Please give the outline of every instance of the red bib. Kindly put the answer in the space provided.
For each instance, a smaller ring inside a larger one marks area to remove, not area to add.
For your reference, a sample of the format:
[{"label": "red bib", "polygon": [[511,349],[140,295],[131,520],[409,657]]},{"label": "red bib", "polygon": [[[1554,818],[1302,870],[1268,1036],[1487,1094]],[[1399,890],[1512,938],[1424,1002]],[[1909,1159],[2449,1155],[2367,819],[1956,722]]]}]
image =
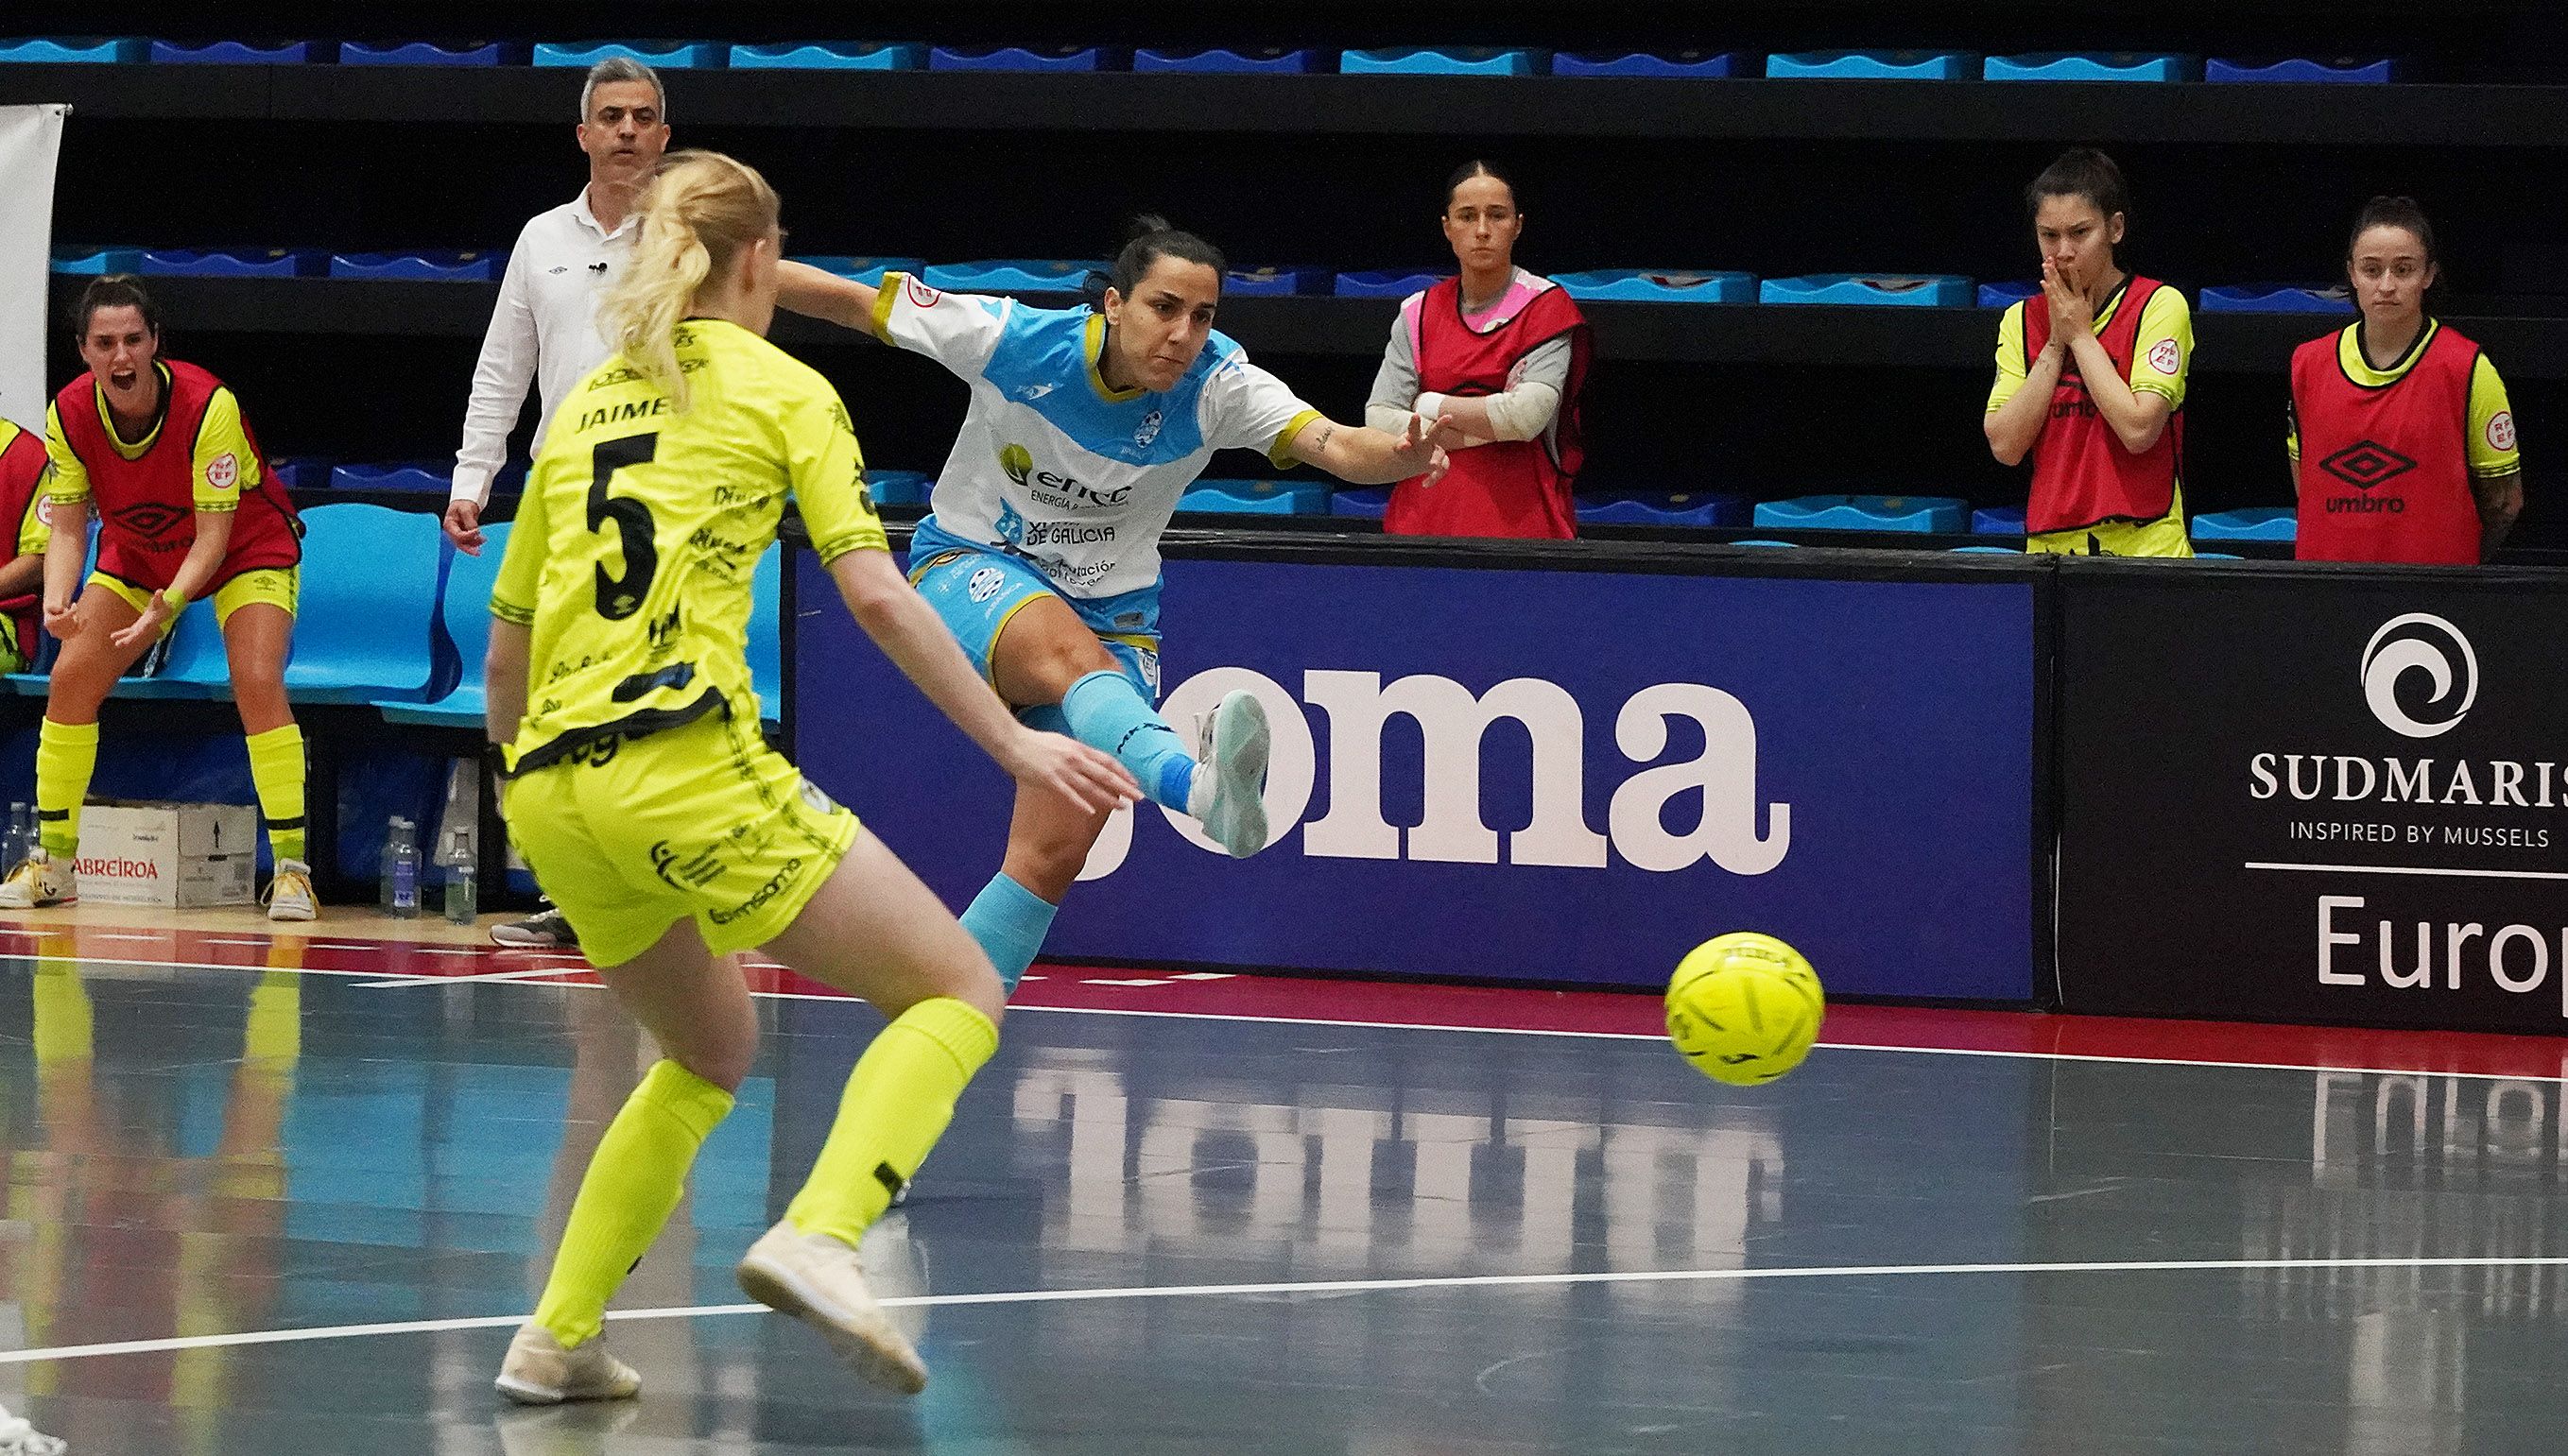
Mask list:
[{"label": "red bib", "polygon": [[[193,451],[207,407],[221,384],[211,373],[181,362],[163,359],[162,421],[151,446],[138,459],[126,459],[102,422],[98,383],[85,372],[62,390],[54,402],[66,442],[90,475],[93,501],[102,518],[98,569],[106,575],[153,592],[169,585],[195,538]],[[289,497],[260,469],[259,485],[241,492],[226,556],[206,592],[249,570],[294,567],[300,560],[299,525]],[[254,458],[232,466],[245,476],[256,462],[257,445],[244,420],[243,431]]]},{"label": "red bib", "polygon": [[1384,521],[1387,534],[1568,539],[1576,535],[1572,488],[1584,458],[1580,398],[1590,353],[1588,325],[1565,290],[1552,286],[1533,295],[1514,315],[1484,334],[1462,322],[1458,279],[1447,278],[1427,291],[1416,310],[1411,340],[1423,391],[1466,398],[1499,394],[1509,388],[1511,372],[1530,352],[1565,335],[1571,343],[1571,365],[1553,425],[1536,439],[1479,444],[1451,451],[1449,471],[1432,488],[1413,478],[1396,486]]},{"label": "red bib", "polygon": [[[48,461],[42,438],[5,420],[0,420],[0,565],[16,559],[19,532],[44,476]],[[19,648],[32,656],[39,624],[40,590],[0,600],[0,615],[14,620]]]},{"label": "red bib", "polygon": [[[2032,534],[2084,529],[2111,520],[2146,522],[2163,518],[2172,509],[2180,472],[2184,422],[2180,406],[2153,446],[2136,456],[2125,448],[2095,406],[2072,356],[2065,361],[2047,421],[2036,443],[2027,528]],[[2150,299],[2163,284],[2134,275],[2126,279],[2111,320],[2096,336],[2115,371],[2127,381],[2131,374],[2135,336]],[[2052,321],[2039,295],[2023,306],[2027,369],[2047,345]],[[2181,360],[2149,361],[2149,366],[2172,380]]]},{"label": "red bib", "polygon": [[2298,559],[2430,564],[2478,564],[2482,528],[2467,471],[2470,384],[2480,352],[2474,342],[2430,319],[2422,343],[2407,373],[2388,385],[2365,385],[2349,377],[2339,353],[2346,332],[2360,349],[2360,326],[2300,345],[2291,362],[2292,399],[2300,439]]}]

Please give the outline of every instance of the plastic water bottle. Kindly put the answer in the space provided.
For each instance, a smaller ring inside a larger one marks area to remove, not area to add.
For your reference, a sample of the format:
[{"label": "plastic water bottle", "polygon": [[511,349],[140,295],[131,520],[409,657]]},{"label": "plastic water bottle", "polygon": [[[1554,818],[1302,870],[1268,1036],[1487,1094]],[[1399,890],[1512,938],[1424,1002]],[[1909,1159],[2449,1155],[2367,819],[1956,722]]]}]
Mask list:
[{"label": "plastic water bottle", "polygon": [[419,915],[422,859],[415,828],[407,819],[396,820],[393,839],[388,854],[391,900],[390,913],[397,918],[414,918]]},{"label": "plastic water bottle", "polygon": [[457,824],[450,828],[439,860],[445,870],[445,916],[450,923],[465,926],[473,924],[478,914],[478,858],[475,833],[469,824]]},{"label": "plastic water bottle", "polygon": [[35,837],[31,812],[28,803],[12,802],[6,840],[0,843],[0,861],[13,868],[30,857],[35,847]]},{"label": "plastic water bottle", "polygon": [[478,867],[470,863],[448,867],[445,894],[445,918],[453,925],[472,926],[478,915]]},{"label": "plastic water bottle", "polygon": [[395,900],[395,850],[408,828],[408,820],[397,815],[390,819],[387,838],[380,859],[380,909],[387,914],[393,913]]}]

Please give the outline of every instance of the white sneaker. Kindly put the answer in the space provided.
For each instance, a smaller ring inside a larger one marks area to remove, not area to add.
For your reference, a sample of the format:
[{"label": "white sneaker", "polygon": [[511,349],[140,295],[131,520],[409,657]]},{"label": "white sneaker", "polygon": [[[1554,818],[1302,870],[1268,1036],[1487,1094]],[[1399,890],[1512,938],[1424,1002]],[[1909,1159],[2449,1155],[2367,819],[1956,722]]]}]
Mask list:
[{"label": "white sneaker", "polygon": [[267,891],[267,918],[273,922],[309,922],[317,919],[317,899],[311,882],[309,866],[300,860],[281,859],[276,862],[275,872]]},{"label": "white sneaker", "polygon": [[4,1408],[0,1408],[0,1456],[61,1456],[66,1450],[66,1442],[35,1429],[28,1421],[13,1415]]},{"label": "white sneaker", "polygon": [[70,863],[55,861],[45,850],[37,849],[10,872],[5,882],[0,882],[0,909],[34,909],[76,903],[78,898],[76,883]]},{"label": "white sneaker", "polygon": [[788,1222],[779,1222],[750,1249],[737,1269],[738,1285],[753,1299],[814,1326],[839,1356],[869,1382],[898,1393],[916,1395],[926,1387],[928,1371],[905,1337],[894,1327],[867,1288],[855,1249],[828,1235],[801,1233]]},{"label": "white sneaker", "polygon": [[603,1334],[565,1350],[550,1331],[530,1322],[517,1329],[493,1385],[502,1394],[519,1404],[544,1405],[568,1401],[629,1399],[639,1393],[641,1382],[638,1373],[606,1351]]},{"label": "white sneaker", "polygon": [[1243,689],[1227,694],[1214,709],[1201,735],[1197,768],[1188,797],[1187,812],[1201,823],[1206,834],[1234,858],[1247,858],[1267,846],[1268,822],[1262,798],[1270,755],[1271,737],[1265,713],[1257,698]]}]

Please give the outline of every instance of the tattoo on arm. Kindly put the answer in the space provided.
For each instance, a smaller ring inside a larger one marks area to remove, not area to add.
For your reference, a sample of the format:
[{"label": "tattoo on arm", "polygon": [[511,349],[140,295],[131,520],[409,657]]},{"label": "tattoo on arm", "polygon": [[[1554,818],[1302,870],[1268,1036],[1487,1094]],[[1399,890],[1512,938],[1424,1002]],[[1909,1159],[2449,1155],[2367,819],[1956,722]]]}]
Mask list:
[{"label": "tattoo on arm", "polygon": [[2490,477],[2472,477],[2471,484],[2482,528],[2482,560],[2493,554],[2508,533],[2520,509],[2519,488],[2519,472]]},{"label": "tattoo on arm", "polygon": [[1324,454],[1333,438],[1336,426],[1332,423],[1324,421],[1318,424],[1317,433],[1312,445],[1313,456]]}]

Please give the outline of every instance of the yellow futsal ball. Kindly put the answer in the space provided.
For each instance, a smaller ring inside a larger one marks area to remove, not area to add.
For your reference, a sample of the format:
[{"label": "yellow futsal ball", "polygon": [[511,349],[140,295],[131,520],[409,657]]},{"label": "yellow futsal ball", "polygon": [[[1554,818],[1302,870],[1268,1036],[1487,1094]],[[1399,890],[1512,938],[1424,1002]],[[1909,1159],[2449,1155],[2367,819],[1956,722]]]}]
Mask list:
[{"label": "yellow futsal ball", "polygon": [[1820,981],[1806,960],[1788,944],[1766,935],[1743,932],[1724,935],[1696,949],[1681,961],[1664,996],[1669,1038],[1699,1070],[1725,1084],[1754,1085],[1777,1079],[1800,1063],[1816,1039],[1825,1009]]}]

